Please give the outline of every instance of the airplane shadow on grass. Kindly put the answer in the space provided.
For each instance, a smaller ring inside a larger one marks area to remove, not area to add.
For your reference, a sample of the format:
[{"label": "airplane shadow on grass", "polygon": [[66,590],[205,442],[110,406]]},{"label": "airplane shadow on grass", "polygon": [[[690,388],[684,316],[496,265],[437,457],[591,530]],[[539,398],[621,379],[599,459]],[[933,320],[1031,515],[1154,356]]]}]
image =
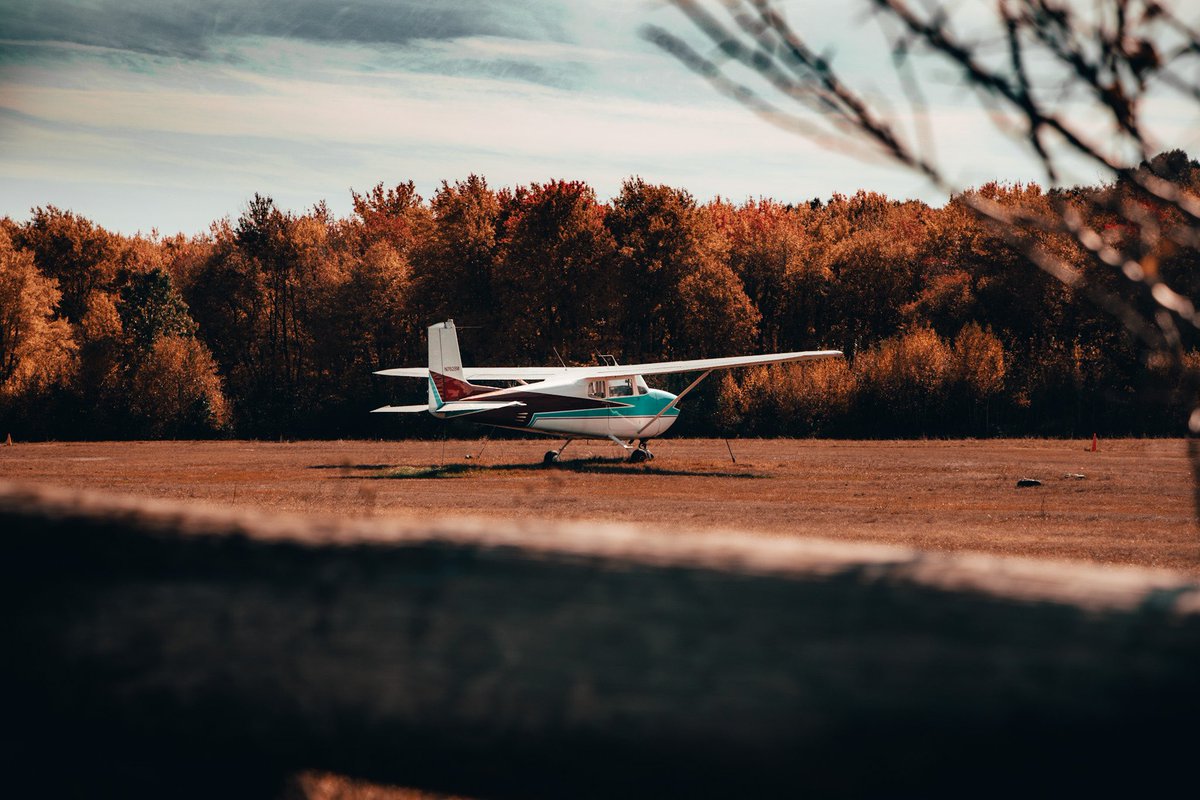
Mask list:
[{"label": "airplane shadow on grass", "polygon": [[309,469],[338,469],[367,474],[349,474],[341,477],[356,479],[430,479],[460,477],[474,473],[483,474],[490,472],[568,472],[619,475],[641,475],[751,479],[761,479],[770,477],[762,473],[676,469],[644,464],[632,464],[622,459],[609,459],[598,457],[564,460],[551,465],[536,463],[482,464],[474,463],[451,463],[430,467],[402,465],[364,464],[331,464],[311,465]]},{"label": "airplane shadow on grass", "polygon": [[347,464],[327,464],[309,465],[307,469],[328,470],[355,470],[359,471],[376,470],[382,470],[392,468],[392,465],[386,464]]}]

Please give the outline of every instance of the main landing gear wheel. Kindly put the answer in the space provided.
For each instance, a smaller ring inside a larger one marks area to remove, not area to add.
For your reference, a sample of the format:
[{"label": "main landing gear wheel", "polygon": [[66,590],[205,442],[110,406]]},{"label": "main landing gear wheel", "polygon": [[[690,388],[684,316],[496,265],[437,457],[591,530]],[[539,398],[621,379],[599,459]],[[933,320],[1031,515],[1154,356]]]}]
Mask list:
[{"label": "main landing gear wheel", "polygon": [[653,459],[653,455],[643,444],[636,449],[632,451],[628,459],[630,463],[644,463]]},{"label": "main landing gear wheel", "polygon": [[544,455],[543,462],[544,465],[553,465],[558,463],[561,455],[573,440],[567,438],[562,447],[557,450],[550,450]]}]

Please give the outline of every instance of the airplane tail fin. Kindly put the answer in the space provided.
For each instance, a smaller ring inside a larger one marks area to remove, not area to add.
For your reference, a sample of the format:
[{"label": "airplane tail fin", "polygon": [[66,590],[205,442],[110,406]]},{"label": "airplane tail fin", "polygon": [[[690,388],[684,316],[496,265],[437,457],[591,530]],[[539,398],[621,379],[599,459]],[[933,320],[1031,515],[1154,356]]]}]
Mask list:
[{"label": "airplane tail fin", "polygon": [[434,412],[445,403],[460,400],[473,395],[494,391],[492,387],[481,387],[470,383],[464,379],[456,329],[452,319],[429,327],[428,332],[429,361],[428,365],[430,381],[428,392],[429,410]]}]

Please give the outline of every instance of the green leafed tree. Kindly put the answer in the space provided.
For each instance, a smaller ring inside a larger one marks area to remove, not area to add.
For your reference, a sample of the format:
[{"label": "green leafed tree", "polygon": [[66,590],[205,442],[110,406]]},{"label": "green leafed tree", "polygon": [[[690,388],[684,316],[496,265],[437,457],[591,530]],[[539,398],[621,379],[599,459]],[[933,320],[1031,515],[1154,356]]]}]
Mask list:
[{"label": "green leafed tree", "polygon": [[122,281],[117,305],[122,331],[130,347],[137,351],[146,351],[162,336],[192,337],[195,333],[196,326],[183,299],[174,286],[170,276],[164,269],[156,267],[145,271],[127,273]]}]

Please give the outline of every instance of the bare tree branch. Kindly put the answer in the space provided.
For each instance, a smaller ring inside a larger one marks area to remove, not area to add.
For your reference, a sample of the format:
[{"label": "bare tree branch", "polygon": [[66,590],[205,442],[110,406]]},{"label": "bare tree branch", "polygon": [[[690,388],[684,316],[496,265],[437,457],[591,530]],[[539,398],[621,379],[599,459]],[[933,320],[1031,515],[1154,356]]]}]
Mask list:
[{"label": "bare tree branch", "polygon": [[[1164,87],[1200,107],[1200,87],[1180,72],[1200,63],[1200,29],[1156,0],[1110,0],[1073,4],[1057,0],[998,0],[994,20],[1005,57],[999,60],[984,52],[987,46],[956,34],[944,4],[903,0],[861,0],[878,19],[915,121],[917,144],[897,127],[897,116],[856,88],[788,22],[771,0],[672,0],[696,29],[723,55],[765,81],[765,87],[798,107],[795,113],[785,112],[717,64],[658,27],[646,35],[751,110],[804,135],[834,129],[813,139],[845,149],[865,142],[897,164],[920,175],[976,213],[1005,244],[1112,315],[1151,352],[1164,354],[1194,395],[1200,387],[1200,375],[1184,366],[1184,330],[1198,330],[1200,317],[1192,300],[1168,284],[1158,268],[1158,253],[1167,247],[1200,250],[1200,198],[1148,166],[1154,147],[1144,123],[1142,108],[1155,87]],[[951,66],[996,117],[1017,120],[1017,131],[1052,186],[1060,181],[1068,158],[1083,158],[1113,178],[1112,189],[1051,197],[1047,210],[1006,206],[954,183],[934,156],[930,133],[920,128],[925,101],[910,60],[916,51]],[[1151,310],[1146,312],[1028,234],[1036,231],[1068,238],[1098,271],[1134,287]],[[1130,234],[1109,241],[1089,221],[1107,214]],[[1193,432],[1200,432],[1200,406],[1190,419]],[[1057,95],[1037,81],[1059,88]]]}]

